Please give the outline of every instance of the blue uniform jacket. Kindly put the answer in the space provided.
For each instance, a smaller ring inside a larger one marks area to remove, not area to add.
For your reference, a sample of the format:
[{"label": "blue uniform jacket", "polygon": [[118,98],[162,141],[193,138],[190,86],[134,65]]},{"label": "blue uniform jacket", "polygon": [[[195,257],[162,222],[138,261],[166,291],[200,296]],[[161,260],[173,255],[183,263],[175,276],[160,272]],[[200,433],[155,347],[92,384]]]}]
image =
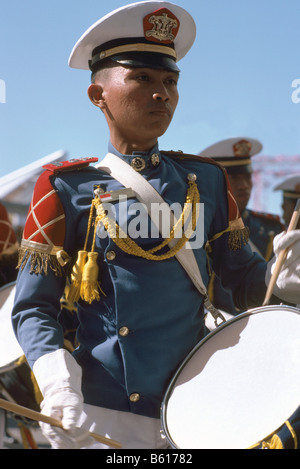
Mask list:
[{"label": "blue uniform jacket", "polygon": [[[280,221],[279,217],[275,215],[252,211],[253,210],[246,209],[242,214],[243,221],[245,226],[249,231],[249,237],[253,249],[267,261],[269,261],[274,254],[273,251],[273,238],[286,229]],[[234,303],[234,300],[231,291],[224,289],[220,280],[217,276],[212,275],[209,287],[210,298],[215,307],[234,315],[239,313]]]},{"label": "blue uniform jacket", "polygon": [[[79,346],[74,352],[74,356],[83,369],[82,391],[86,403],[158,418],[165,391],[176,370],[188,353],[206,334],[203,318],[203,299],[175,257],[162,261],[153,261],[126,254],[100,229],[96,238],[96,249],[98,253],[99,279],[105,295],[90,304],[79,300],[78,309],[79,325],[77,335]],[[196,173],[200,199],[204,206],[204,245],[194,251],[205,285],[209,280],[208,254],[205,249],[206,242],[228,227],[228,201],[226,180],[222,169],[215,164],[182,155],[173,158],[155,148],[148,154],[139,154],[146,161],[145,169],[141,172],[169,204],[179,202],[182,206],[186,197],[188,173]],[[19,272],[15,302],[12,315],[13,327],[31,367],[41,355],[63,347],[63,331],[57,321],[66,279],[64,275],[58,275],[49,268],[47,272],[33,273],[34,256],[31,251],[31,257]],[[94,186],[100,184],[104,190],[117,190],[122,188],[121,183],[92,166],[72,170],[50,173],[49,180],[62,206],[65,218],[63,248],[73,259],[84,244]],[[223,280],[225,286],[232,289],[239,307],[244,310],[261,305],[265,294],[265,262],[246,245],[236,250],[229,250],[227,232],[210,243],[210,257],[213,268]],[[163,239],[146,236],[135,240],[146,249],[159,244]],[[151,155],[155,152],[159,157],[159,163],[152,164]],[[118,155],[129,163],[134,156]],[[128,207],[138,201],[128,198]],[[38,180],[35,190],[37,192],[41,184]],[[47,220],[47,209],[41,215]],[[129,208],[128,218],[134,217]],[[118,219],[118,200],[115,204]]]}]

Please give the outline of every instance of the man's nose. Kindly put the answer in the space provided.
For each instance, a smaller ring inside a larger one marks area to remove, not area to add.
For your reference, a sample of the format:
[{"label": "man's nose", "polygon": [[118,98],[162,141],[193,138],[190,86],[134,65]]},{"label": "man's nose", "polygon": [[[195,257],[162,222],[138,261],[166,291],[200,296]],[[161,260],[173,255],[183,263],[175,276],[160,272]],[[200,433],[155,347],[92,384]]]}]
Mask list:
[{"label": "man's nose", "polygon": [[164,85],[163,84],[158,87],[157,87],[155,92],[153,94],[153,99],[156,100],[160,101],[160,100],[165,102],[169,100],[169,95]]}]

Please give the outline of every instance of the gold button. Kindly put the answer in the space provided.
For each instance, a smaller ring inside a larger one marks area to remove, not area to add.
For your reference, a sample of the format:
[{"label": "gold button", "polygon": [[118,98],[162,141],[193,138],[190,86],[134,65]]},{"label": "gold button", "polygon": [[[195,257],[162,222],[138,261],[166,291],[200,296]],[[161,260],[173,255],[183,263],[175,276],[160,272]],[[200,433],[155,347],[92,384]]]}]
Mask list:
[{"label": "gold button", "polygon": [[140,398],[140,394],[138,393],[132,393],[129,397],[130,401],[133,402],[138,402]]},{"label": "gold button", "polygon": [[153,155],[152,153],[151,159],[151,163],[152,161],[153,166],[158,166],[160,163],[160,159],[158,154],[154,153]]},{"label": "gold button", "polygon": [[131,164],[132,168],[137,171],[139,172],[143,170],[145,168],[146,164],[144,159],[140,157],[136,157],[132,159]]},{"label": "gold button", "polygon": [[127,336],[129,333],[129,328],[125,326],[122,326],[119,330],[119,335],[123,337]]},{"label": "gold button", "polygon": [[116,257],[116,253],[113,251],[108,251],[106,254],[106,258],[110,261],[114,260]]}]

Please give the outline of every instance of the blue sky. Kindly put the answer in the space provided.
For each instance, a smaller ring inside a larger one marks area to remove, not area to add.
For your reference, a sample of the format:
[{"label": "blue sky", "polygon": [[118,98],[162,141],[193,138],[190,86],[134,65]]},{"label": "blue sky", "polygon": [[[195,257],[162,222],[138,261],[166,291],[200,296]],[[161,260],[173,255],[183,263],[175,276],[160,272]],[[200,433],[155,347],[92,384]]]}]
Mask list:
[{"label": "blue sky", "polygon": [[[175,117],[168,131],[160,140],[160,149],[183,150],[188,153],[196,153],[218,140],[232,136],[241,135],[257,138],[264,144],[263,153],[269,155],[300,155],[300,104],[292,103],[292,81],[300,78],[299,55],[300,35],[299,28],[300,0],[179,0],[175,2],[187,9],[194,17],[197,27],[197,38],[191,51],[179,62],[182,72],[179,84],[180,100]],[[73,46],[84,31],[102,16],[130,2],[117,0],[104,1],[96,0],[15,0],[0,0],[0,87],[5,85],[5,103],[0,102],[0,177],[59,149],[67,150],[69,158],[91,156],[104,157],[107,149],[108,133],[105,121],[99,110],[89,102],[86,91],[90,80],[89,72],[68,68],[68,58]]]}]

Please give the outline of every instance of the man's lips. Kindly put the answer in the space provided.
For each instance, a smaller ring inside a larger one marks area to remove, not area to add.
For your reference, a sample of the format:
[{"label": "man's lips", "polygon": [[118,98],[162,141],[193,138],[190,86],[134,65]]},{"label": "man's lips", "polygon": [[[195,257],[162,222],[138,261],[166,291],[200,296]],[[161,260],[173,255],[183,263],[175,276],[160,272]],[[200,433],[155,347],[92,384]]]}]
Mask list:
[{"label": "man's lips", "polygon": [[152,114],[154,114],[160,116],[166,116],[170,117],[172,114],[171,109],[167,108],[169,107],[163,106],[165,107],[160,107],[152,109],[150,112]]}]

